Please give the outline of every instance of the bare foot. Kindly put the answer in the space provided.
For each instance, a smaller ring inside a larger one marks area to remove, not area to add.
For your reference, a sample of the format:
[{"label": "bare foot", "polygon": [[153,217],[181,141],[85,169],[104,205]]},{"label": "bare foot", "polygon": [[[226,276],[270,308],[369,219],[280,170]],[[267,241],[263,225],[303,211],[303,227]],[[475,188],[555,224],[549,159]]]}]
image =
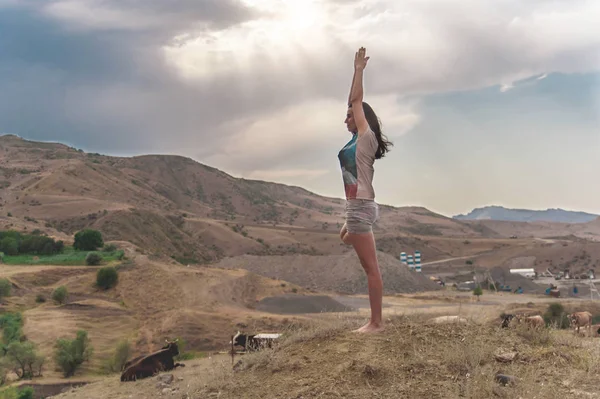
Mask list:
[{"label": "bare foot", "polygon": [[354,332],[361,332],[371,324],[369,321],[368,323],[361,327],[357,329],[351,331]]},{"label": "bare foot", "polygon": [[374,323],[370,322],[365,325],[359,328],[360,329],[353,330],[353,332],[362,333],[375,333],[382,332],[384,329],[383,325],[379,323]]}]

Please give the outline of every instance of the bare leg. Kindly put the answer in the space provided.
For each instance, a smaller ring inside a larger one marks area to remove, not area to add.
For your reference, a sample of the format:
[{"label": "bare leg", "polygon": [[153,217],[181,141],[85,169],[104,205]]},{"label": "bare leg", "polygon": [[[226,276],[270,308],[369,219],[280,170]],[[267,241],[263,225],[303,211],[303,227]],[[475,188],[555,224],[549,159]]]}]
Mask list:
[{"label": "bare leg", "polygon": [[372,232],[364,234],[354,234],[346,233],[358,256],[362,266],[365,271],[367,276],[370,306],[371,308],[371,317],[369,323],[355,331],[359,332],[370,333],[383,331],[382,308],[383,284],[378,264],[376,253],[375,239]]}]

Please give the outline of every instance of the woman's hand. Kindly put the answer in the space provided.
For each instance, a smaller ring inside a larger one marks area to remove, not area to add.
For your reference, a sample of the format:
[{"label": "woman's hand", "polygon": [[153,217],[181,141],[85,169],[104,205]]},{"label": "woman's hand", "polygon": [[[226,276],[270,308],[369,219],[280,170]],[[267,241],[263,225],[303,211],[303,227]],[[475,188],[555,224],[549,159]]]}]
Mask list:
[{"label": "woman's hand", "polygon": [[366,57],[366,50],[363,46],[355,53],[355,57],[354,64],[355,70],[364,70],[370,57]]}]

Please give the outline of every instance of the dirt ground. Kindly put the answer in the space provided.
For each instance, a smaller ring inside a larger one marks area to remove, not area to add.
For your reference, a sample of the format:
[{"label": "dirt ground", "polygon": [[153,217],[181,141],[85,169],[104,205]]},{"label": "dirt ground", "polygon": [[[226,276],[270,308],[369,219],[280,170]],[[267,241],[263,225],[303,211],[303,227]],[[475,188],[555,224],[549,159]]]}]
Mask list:
[{"label": "dirt ground", "polygon": [[[318,292],[331,292],[349,294],[364,294],[368,293],[366,276],[355,253],[349,251],[341,255],[320,256],[300,255],[272,256],[253,256],[249,255],[227,258],[211,266],[216,268],[233,269],[244,269],[266,277],[281,279]],[[426,276],[418,273],[411,273],[406,266],[394,257],[382,252],[378,252],[378,259],[384,285],[384,294],[409,293],[437,290],[441,288]]]},{"label": "dirt ground", "polygon": [[[231,357],[224,355],[186,362],[186,367],[172,372],[175,381],[166,389],[157,386],[159,376],[131,383],[120,383],[117,376],[56,396],[61,399],[89,397],[98,399],[153,398],[229,398],[233,399],[330,398],[466,398],[511,397],[560,399],[565,398],[595,398],[600,380],[600,348],[594,338],[580,338],[567,331],[535,331],[519,327],[502,329],[496,324],[472,318],[465,324],[430,325],[426,322],[430,315],[395,316],[388,319],[385,333],[366,337],[350,331],[363,321],[355,317],[338,318],[328,314],[330,323],[308,328],[290,329],[276,349],[236,357],[232,363]],[[497,373],[516,376],[516,384],[503,386],[494,380]],[[501,361],[499,355],[514,356],[513,360]]]},{"label": "dirt ground", "polygon": [[317,295],[312,295],[306,296],[290,294],[285,295],[265,298],[260,301],[257,306],[257,310],[273,313],[282,314],[299,314],[329,312],[343,312],[355,310],[351,305],[345,305],[334,299],[329,296]]}]

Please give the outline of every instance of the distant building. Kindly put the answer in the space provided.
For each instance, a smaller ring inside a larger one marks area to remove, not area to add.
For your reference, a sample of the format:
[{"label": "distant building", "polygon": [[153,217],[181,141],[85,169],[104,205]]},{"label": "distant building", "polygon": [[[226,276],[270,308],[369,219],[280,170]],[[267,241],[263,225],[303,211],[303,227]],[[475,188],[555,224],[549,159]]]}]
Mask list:
[{"label": "distant building", "polygon": [[536,277],[536,273],[534,269],[532,268],[527,268],[525,269],[510,269],[510,273],[513,274],[519,274],[525,277],[532,278]]}]

